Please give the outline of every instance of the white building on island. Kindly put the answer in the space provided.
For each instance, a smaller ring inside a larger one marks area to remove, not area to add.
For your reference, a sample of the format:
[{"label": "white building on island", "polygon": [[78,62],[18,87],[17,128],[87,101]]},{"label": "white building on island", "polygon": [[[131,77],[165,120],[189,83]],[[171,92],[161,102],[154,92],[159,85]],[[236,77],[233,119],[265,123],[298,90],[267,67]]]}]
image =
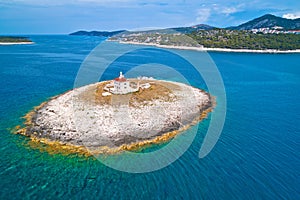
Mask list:
[{"label": "white building on island", "polygon": [[[147,89],[151,87],[150,83],[145,83],[140,85],[139,82],[134,81],[130,81],[127,79],[125,77],[121,71],[119,76],[113,80],[103,88],[107,92],[102,93],[102,96],[110,96],[111,94],[115,94],[119,95],[126,94],[139,91],[140,87],[142,89]],[[150,79],[153,80],[153,79],[154,78]]]},{"label": "white building on island", "polygon": [[114,79],[113,84],[113,88],[110,88],[109,91],[113,94],[126,94],[138,91],[139,89],[139,87],[131,87],[133,86],[125,77],[122,73],[123,72],[120,72],[120,76]]},{"label": "white building on island", "polygon": [[130,93],[132,91],[130,87],[129,88],[129,83],[125,77],[122,73],[123,72],[120,72],[120,76],[119,77],[114,79],[114,88],[112,92],[112,93],[117,94],[123,94]]}]

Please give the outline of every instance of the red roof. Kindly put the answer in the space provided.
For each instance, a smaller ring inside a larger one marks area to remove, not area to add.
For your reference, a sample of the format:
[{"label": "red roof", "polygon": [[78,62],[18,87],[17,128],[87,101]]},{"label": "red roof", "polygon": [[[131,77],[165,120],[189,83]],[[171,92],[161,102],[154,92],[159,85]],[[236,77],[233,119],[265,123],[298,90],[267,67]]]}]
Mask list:
[{"label": "red roof", "polygon": [[120,77],[116,78],[113,80],[120,82],[126,82],[126,78],[118,78]]}]

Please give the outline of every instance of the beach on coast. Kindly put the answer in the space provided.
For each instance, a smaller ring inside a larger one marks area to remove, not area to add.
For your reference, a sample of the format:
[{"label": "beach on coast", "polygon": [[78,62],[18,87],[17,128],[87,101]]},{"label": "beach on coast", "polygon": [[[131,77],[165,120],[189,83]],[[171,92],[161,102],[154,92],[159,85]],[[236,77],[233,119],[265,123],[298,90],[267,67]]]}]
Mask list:
[{"label": "beach on coast", "polygon": [[292,50],[281,50],[271,49],[261,50],[243,49],[238,49],[220,48],[212,48],[200,47],[184,46],[166,45],[162,45],[154,43],[146,43],[136,42],[128,41],[130,42],[124,41],[119,41],[119,43],[124,44],[142,45],[147,46],[153,46],[161,48],[172,49],[188,50],[201,51],[206,51],[223,52],[227,52],[246,53],[300,53],[300,49]]},{"label": "beach on coast", "polygon": [[34,42],[0,42],[0,45],[6,46],[11,45],[23,45],[34,44]]}]

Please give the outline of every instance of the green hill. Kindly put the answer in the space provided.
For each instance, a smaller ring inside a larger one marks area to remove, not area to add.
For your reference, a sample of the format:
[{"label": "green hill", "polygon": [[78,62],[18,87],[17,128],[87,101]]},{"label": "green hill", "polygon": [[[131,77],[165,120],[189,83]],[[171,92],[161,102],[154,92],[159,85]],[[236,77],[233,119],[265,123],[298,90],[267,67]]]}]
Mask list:
[{"label": "green hill", "polygon": [[296,19],[287,19],[275,16],[270,14],[266,14],[266,15],[260,17],[235,27],[230,27],[227,29],[238,30],[247,30],[263,28],[271,28],[275,26],[277,26],[281,27],[285,30],[299,30],[300,28],[300,18]]}]

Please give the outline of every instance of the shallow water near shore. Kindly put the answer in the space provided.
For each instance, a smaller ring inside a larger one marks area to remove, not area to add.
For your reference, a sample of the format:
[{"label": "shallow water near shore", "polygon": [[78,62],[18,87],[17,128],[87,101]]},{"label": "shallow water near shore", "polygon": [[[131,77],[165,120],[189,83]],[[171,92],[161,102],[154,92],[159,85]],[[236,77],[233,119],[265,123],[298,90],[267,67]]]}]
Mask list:
[{"label": "shallow water near shore", "polygon": [[[198,159],[198,154],[209,123],[209,119],[202,121],[199,125],[198,133],[193,143],[186,153],[171,165],[158,171],[142,174],[133,174],[122,172],[109,168],[92,158],[86,158],[74,155],[51,154],[30,148],[26,144],[27,138],[19,135],[10,134],[9,129],[23,122],[21,117],[33,108],[49,98],[71,89],[78,70],[82,62],[91,50],[103,40],[97,37],[55,36],[31,36],[35,44],[30,45],[0,46],[0,80],[1,84],[0,93],[1,110],[0,115],[0,125],[1,135],[0,146],[2,154],[0,161],[0,199],[25,198],[72,198],[76,197],[84,199],[127,199],[131,198],[140,199],[251,199],[300,199],[299,165],[300,137],[299,95],[300,81],[300,54],[272,54],[226,53],[213,52],[209,54],[217,65],[224,80],[227,96],[227,115],[224,129],[218,143],[209,155],[203,159]],[[165,145],[161,144],[141,151],[152,151]],[[190,80],[194,86],[203,87],[202,83],[196,80]]]}]

